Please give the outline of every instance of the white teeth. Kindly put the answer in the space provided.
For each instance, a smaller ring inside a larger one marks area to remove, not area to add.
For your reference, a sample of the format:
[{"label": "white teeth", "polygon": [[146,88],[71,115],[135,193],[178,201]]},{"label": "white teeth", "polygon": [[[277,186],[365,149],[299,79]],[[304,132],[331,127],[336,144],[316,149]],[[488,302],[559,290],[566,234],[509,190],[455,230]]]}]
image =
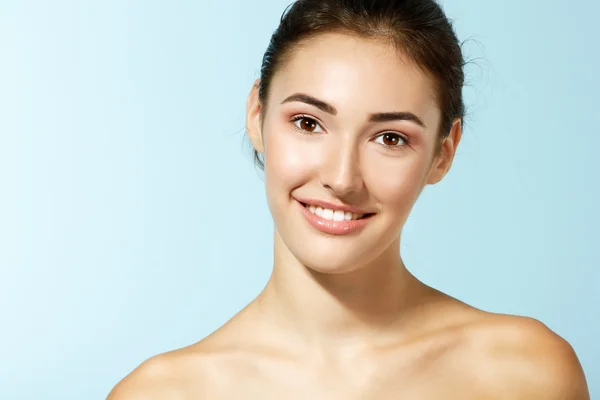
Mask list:
[{"label": "white teeth", "polygon": [[361,219],[364,216],[360,214],[356,214],[349,212],[345,212],[341,210],[324,209],[313,205],[306,205],[306,208],[312,213],[324,219],[335,221],[345,221]]},{"label": "white teeth", "polygon": [[330,220],[333,220],[334,211],[330,209],[323,209],[322,218]]},{"label": "white teeth", "polygon": [[336,221],[343,221],[345,217],[344,212],[344,211],[339,210],[335,210],[333,214],[333,220]]}]

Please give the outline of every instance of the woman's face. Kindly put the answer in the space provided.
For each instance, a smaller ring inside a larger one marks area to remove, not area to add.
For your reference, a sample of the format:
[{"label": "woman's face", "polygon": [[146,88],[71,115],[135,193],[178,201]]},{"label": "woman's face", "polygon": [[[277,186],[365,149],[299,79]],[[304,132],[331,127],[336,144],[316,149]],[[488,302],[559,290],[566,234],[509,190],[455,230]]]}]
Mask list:
[{"label": "woman's face", "polygon": [[262,153],[265,161],[265,181],[268,204],[273,217],[277,233],[291,254],[309,268],[326,273],[342,273],[367,265],[389,251],[397,252],[401,230],[414,204],[425,185],[439,181],[448,169],[460,136],[460,125],[455,122],[450,136],[439,154],[435,152],[440,121],[440,113],[432,80],[415,65],[403,59],[394,48],[378,42],[341,34],[323,34],[297,46],[286,63],[275,74],[271,83],[267,108],[262,110],[254,87],[248,99],[247,129],[255,149]]}]

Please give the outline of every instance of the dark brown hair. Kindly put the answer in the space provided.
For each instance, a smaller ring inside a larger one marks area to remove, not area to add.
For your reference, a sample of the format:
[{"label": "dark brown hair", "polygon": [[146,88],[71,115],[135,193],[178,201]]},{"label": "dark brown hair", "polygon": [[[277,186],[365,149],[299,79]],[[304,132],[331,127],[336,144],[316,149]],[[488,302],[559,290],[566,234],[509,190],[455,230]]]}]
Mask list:
[{"label": "dark brown hair", "polygon": [[[270,84],[275,73],[283,66],[297,43],[322,33],[338,32],[351,34],[370,39],[375,39],[390,43],[433,78],[441,111],[440,138],[444,138],[449,134],[454,118],[464,118],[465,108],[462,95],[464,80],[464,61],[460,45],[450,22],[439,5],[435,0],[297,0],[284,11],[278,28],[274,31],[262,61],[259,92],[260,103],[266,110]],[[256,150],[253,157],[258,166],[263,168],[264,164]]]}]

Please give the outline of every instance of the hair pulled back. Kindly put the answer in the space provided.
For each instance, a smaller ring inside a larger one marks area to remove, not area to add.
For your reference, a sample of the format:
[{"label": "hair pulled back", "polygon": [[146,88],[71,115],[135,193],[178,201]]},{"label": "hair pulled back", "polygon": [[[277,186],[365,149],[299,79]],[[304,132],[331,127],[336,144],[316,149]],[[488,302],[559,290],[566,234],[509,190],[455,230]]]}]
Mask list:
[{"label": "hair pulled back", "polygon": [[[433,78],[439,107],[441,111],[440,138],[445,138],[449,134],[454,118],[464,118],[465,109],[462,93],[464,82],[464,60],[459,42],[450,22],[439,5],[435,0],[297,0],[283,12],[279,25],[272,35],[267,49],[262,60],[259,91],[259,98],[264,108],[268,105],[269,89],[273,77],[289,58],[292,53],[295,44],[320,34],[335,32],[347,33],[368,39],[374,39],[389,43]],[[265,165],[256,150],[253,155],[257,164],[261,169]]]}]

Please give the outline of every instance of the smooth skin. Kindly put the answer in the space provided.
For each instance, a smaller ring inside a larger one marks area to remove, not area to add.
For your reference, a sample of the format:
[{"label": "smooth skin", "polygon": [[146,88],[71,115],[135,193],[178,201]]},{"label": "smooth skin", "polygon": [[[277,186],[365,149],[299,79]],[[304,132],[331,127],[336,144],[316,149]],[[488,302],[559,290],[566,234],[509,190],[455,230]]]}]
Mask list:
[{"label": "smooth skin", "polygon": [[[500,399],[589,400],[585,376],[572,346],[541,323],[529,318],[488,313],[471,307],[420,282],[407,270],[400,255],[401,230],[424,186],[440,182],[449,171],[461,137],[461,123],[457,118],[443,143],[439,140],[440,111],[432,78],[388,44],[340,33],[327,33],[301,43],[273,78],[267,105],[259,102],[257,80],[247,100],[247,131],[254,148],[264,155],[266,194],[275,225],[273,273],[261,294],[216,332],[194,345],[150,358],[119,383],[108,396],[108,400],[273,399]],[[316,199],[365,209],[374,214],[363,229],[345,236],[322,233],[306,222],[300,211],[298,199]]]}]

